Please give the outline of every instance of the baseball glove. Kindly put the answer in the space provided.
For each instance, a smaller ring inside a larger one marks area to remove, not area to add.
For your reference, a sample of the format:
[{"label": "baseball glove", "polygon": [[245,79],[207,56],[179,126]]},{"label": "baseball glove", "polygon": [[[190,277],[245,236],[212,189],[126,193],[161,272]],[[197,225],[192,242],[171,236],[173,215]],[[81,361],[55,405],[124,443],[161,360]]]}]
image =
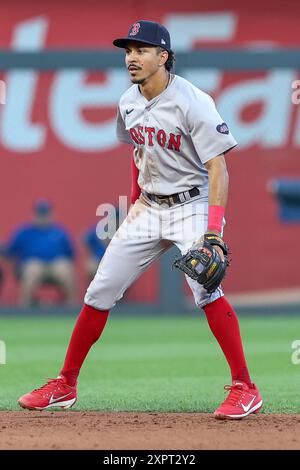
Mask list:
[{"label": "baseball glove", "polygon": [[[224,277],[229,264],[228,255],[229,251],[227,246],[221,238],[214,234],[206,233],[198,243],[194,244],[188,252],[174,261],[173,266],[180,269],[187,275],[203,286],[210,295],[212,293],[218,288]],[[214,245],[220,246],[224,254],[224,260],[222,260],[220,254],[214,247]]]}]

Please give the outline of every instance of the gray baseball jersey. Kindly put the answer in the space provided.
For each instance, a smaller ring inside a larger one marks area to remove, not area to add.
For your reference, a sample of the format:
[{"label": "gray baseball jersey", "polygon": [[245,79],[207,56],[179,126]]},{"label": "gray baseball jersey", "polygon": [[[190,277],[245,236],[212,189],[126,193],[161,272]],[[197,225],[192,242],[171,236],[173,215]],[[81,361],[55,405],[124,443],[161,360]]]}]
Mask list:
[{"label": "gray baseball jersey", "polygon": [[161,195],[169,195],[189,190],[194,187],[199,188],[201,197],[208,197],[208,173],[204,165],[209,160],[229,150],[237,145],[236,141],[216,109],[213,99],[208,95],[183,78],[176,75],[171,74],[169,84],[162,93],[149,101],[140,93],[138,85],[131,86],[122,96],[119,103],[117,121],[117,136],[120,141],[134,145],[134,156],[136,165],[139,170],[139,176],[138,183],[142,190],[152,194]]}]

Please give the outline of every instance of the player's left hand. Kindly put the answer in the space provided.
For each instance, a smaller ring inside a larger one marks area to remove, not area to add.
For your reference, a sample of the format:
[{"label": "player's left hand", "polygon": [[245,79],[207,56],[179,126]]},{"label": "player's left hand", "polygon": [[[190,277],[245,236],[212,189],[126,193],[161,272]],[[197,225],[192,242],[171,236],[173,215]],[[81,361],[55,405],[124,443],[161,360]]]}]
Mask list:
[{"label": "player's left hand", "polygon": [[[220,233],[215,231],[209,231],[202,235],[201,238],[194,243],[191,249],[194,249],[198,247],[202,247],[203,243],[204,240],[206,235],[214,235],[223,242],[222,237]],[[216,250],[219,254],[222,261],[224,262],[225,258],[225,254],[223,250],[220,246],[213,243],[213,241],[209,244],[213,245]]]},{"label": "player's left hand", "polygon": [[[206,235],[215,235],[217,238],[222,240],[222,236],[219,232],[213,231],[208,231],[196,242],[194,246],[199,245],[197,246],[201,246],[202,245],[204,240],[205,240]],[[213,243],[213,238],[210,244],[213,245],[216,250],[219,254],[221,258],[221,259],[224,263],[225,258],[225,254],[223,250],[220,246]],[[227,251],[228,251],[228,247],[225,245],[227,247]]]}]

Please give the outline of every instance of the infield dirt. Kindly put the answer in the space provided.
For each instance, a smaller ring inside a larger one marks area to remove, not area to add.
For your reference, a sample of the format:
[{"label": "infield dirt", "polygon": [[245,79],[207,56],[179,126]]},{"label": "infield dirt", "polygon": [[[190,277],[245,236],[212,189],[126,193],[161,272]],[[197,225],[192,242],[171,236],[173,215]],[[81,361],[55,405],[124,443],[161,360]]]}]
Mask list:
[{"label": "infield dirt", "polygon": [[58,412],[6,411],[0,413],[0,450],[48,449],[52,450],[81,449],[123,450],[142,449],[146,450],[175,449],[179,450],[192,449],[207,449],[211,450],[220,449],[300,449],[300,415],[294,414],[261,414],[249,417],[243,420],[229,420],[223,421],[215,420],[211,414],[195,413],[126,413],[78,412],[72,411]]}]

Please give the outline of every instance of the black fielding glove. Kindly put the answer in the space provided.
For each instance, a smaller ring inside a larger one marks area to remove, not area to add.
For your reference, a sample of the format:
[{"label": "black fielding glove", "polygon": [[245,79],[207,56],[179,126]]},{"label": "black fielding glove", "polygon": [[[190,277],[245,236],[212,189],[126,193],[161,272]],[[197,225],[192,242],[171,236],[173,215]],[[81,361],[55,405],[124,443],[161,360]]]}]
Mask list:
[{"label": "black fielding glove", "polygon": [[[174,261],[173,266],[181,270],[190,277],[195,280],[205,288],[210,295],[212,293],[218,288],[225,276],[229,264],[228,255],[229,251],[228,247],[220,237],[212,233],[207,232],[201,240],[191,247],[186,254],[178,258]],[[220,254],[214,247],[214,245],[220,247],[224,254],[224,260],[222,260]]]}]

